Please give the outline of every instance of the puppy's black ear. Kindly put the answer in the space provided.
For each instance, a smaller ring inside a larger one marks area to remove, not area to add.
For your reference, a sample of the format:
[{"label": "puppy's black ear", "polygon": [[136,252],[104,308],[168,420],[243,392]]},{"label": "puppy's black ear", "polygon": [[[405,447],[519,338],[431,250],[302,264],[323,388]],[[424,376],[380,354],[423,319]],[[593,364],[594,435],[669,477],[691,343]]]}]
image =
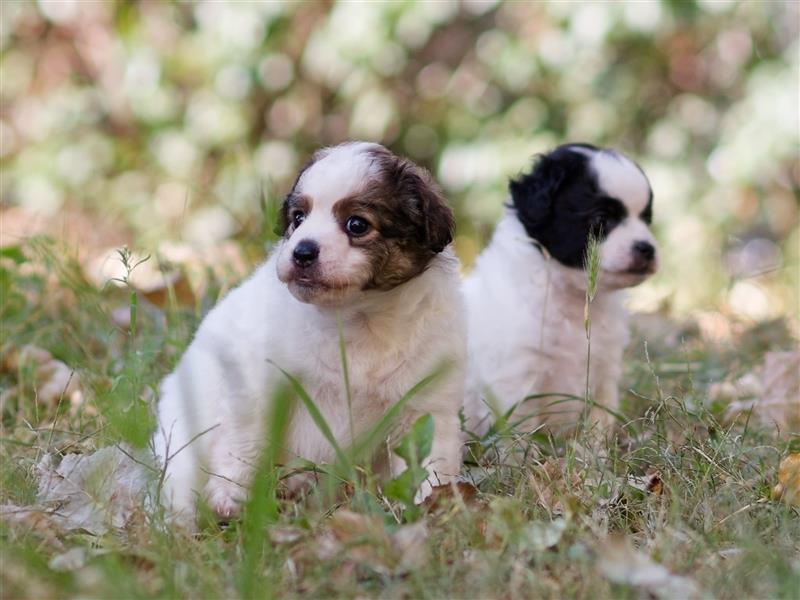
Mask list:
[{"label": "puppy's black ear", "polygon": [[403,192],[407,199],[407,210],[418,227],[418,238],[432,253],[438,253],[444,250],[453,238],[455,226],[454,216],[441,191],[428,171],[407,160],[400,159],[398,163],[398,186]]},{"label": "puppy's black ear", "polygon": [[546,224],[552,213],[554,199],[559,192],[565,180],[566,174],[563,164],[548,154],[539,158],[531,173],[523,175],[510,181],[509,188],[512,206],[517,212],[519,218],[530,234]]}]

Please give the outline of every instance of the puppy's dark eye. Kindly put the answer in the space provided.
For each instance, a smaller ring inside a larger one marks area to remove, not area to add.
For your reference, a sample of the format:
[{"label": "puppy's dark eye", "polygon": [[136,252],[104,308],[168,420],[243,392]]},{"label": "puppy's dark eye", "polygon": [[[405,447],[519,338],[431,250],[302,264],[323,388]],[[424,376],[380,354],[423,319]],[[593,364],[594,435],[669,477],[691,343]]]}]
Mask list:
[{"label": "puppy's dark eye", "polygon": [[369,229],[369,223],[363,218],[355,216],[351,216],[347,221],[345,225],[346,231],[353,236],[360,236],[365,234]]},{"label": "puppy's dark eye", "polygon": [[305,212],[299,211],[295,211],[292,216],[292,223],[295,228],[299,226],[305,220],[306,216]]}]

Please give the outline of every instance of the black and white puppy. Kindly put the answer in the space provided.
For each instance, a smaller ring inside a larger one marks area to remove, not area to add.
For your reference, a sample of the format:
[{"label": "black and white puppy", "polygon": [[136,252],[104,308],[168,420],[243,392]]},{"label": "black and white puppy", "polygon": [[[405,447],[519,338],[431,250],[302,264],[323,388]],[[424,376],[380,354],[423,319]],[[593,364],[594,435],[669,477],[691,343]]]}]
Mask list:
[{"label": "black and white puppy", "polygon": [[618,152],[585,144],[568,144],[540,157],[531,172],[509,182],[510,203],[490,242],[464,284],[468,316],[469,375],[465,411],[470,429],[483,432],[492,420],[491,403],[503,413],[519,402],[514,419],[526,418],[527,430],[544,423],[560,429],[576,425],[585,403],[556,396],[522,401],[528,396],[540,394],[585,395],[587,350],[584,314],[587,281],[584,265],[590,233],[600,238],[598,291],[591,305],[591,338],[590,389],[597,406],[592,417],[606,424],[611,420],[608,410],[618,409],[618,387],[622,373],[623,351],[629,339],[623,289],[640,283],[657,270],[656,244],[650,229],[653,193],[647,178],[636,164]]},{"label": "black and white puppy", "polygon": [[[176,369],[161,383],[157,430],[152,440],[157,455],[167,470],[161,498],[174,515],[192,520],[199,495],[223,518],[235,516],[246,496],[254,465],[266,444],[268,405],[277,385],[287,382],[278,367],[298,377],[324,417],[339,445],[345,447],[371,429],[393,404],[446,360],[451,366],[442,379],[412,398],[395,432],[398,436],[420,414],[431,413],[436,433],[427,465],[430,475],[417,497],[458,474],[460,466],[459,410],[463,399],[466,338],[458,263],[450,245],[454,226],[453,214],[427,171],[376,144],[356,142],[320,150],[299,175],[282,208],[284,237],[270,258],[243,284],[228,294],[206,317]],[[300,457],[316,463],[332,462],[335,452],[304,407],[297,405],[286,437],[284,459]],[[340,325],[347,352],[350,392],[348,403],[340,349]],[[396,473],[403,469],[402,460],[394,456],[388,466]]]}]

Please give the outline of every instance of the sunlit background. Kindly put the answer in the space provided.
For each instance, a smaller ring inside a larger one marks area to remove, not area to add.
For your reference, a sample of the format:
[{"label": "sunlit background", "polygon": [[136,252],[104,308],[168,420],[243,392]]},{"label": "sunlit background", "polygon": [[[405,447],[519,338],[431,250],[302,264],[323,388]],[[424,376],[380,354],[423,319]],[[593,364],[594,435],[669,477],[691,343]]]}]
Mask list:
[{"label": "sunlit background", "polygon": [[261,257],[271,237],[274,202],[290,187],[294,174],[315,148],[353,138],[376,140],[432,169],[459,215],[458,251],[468,270],[500,214],[508,178],[528,166],[534,154],[569,140],[614,146],[640,161],[655,189],[655,225],[662,248],[663,271],[632,295],[634,309],[710,319],[721,316],[750,322],[797,314],[799,146],[798,2],[746,2],[677,0],[666,2],[406,2],[336,3],[3,1],[0,5],[0,104],[2,243],[7,245],[41,232],[60,240],[85,264],[88,275],[106,267],[109,249],[126,244],[142,255],[153,253],[165,264],[199,256],[240,273]]}]

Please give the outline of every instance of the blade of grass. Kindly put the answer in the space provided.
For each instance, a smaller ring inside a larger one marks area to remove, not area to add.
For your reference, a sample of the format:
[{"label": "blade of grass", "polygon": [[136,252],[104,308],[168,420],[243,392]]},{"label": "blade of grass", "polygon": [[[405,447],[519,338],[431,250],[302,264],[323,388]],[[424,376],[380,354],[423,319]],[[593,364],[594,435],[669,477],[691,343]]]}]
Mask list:
[{"label": "blade of grass", "polygon": [[351,388],[347,355],[344,337],[343,324],[340,314],[337,319],[338,332],[339,336],[339,345],[344,381],[345,391],[347,402],[350,433],[350,437],[351,443],[354,439],[354,426],[352,408],[352,401]]},{"label": "blade of grass", "polygon": [[256,470],[249,497],[244,510],[245,518],[241,521],[243,559],[238,577],[239,591],[242,598],[254,598],[258,589],[262,591],[257,594],[272,597],[273,585],[263,585],[263,566],[266,548],[269,543],[265,530],[268,523],[276,521],[278,517],[278,504],[276,498],[277,477],[276,466],[280,459],[292,412],[292,395],[288,386],[282,386],[276,391],[272,401],[272,408],[268,424],[268,444]]},{"label": "blade of grass", "polygon": [[326,439],[331,445],[336,455],[338,463],[343,467],[348,474],[353,474],[353,467],[351,462],[338,443],[334,435],[321,412],[299,381],[293,376],[272,361],[267,361],[277,368],[286,378],[294,391],[298,396],[320,431]]},{"label": "blade of grass", "polygon": [[392,425],[398,418],[409,401],[415,396],[445,374],[451,368],[445,363],[438,367],[429,375],[425,377],[416,384],[393,405],[389,408],[377,424],[359,440],[354,445],[352,455],[356,461],[367,455],[371,455],[373,451],[388,433]]}]

